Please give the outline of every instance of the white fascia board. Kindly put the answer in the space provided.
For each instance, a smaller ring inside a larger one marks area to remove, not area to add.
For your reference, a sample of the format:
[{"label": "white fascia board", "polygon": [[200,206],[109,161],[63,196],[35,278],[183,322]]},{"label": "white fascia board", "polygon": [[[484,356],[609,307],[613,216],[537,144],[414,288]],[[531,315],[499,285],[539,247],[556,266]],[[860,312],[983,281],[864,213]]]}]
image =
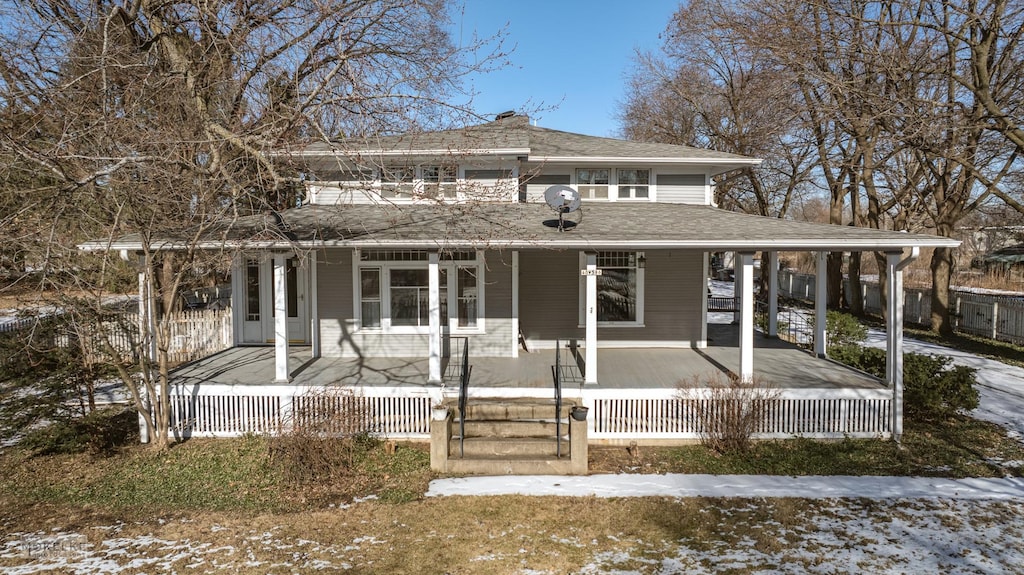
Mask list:
[{"label": "white fascia board", "polygon": [[768,240],[745,243],[729,241],[694,241],[636,240],[614,241],[588,240],[577,241],[567,240],[504,240],[500,239],[477,241],[468,240],[462,241],[448,239],[443,241],[361,240],[357,242],[341,241],[324,243],[322,247],[377,247],[417,249],[428,249],[460,247],[528,249],[599,249],[616,250],[631,249],[635,250],[652,249],[697,249],[713,251],[813,251],[819,250],[836,251],[890,251],[913,247],[956,247],[960,245],[959,241],[937,237],[933,240],[849,241],[840,239],[818,240]]},{"label": "white fascia board", "polygon": [[[556,239],[516,240],[501,239],[485,240],[370,240],[300,241],[294,242],[267,240],[261,241],[229,241],[201,242],[191,247],[203,250],[241,249],[269,250],[303,248],[322,248],[326,247],[428,249],[455,248],[551,249],[597,249],[620,250],[669,249],[698,249],[708,251],[818,251],[892,251],[915,247],[957,247],[961,242],[947,238],[935,236],[921,239],[850,240],[834,238],[824,240],[792,239],[761,240],[744,243],[724,240],[625,240],[617,241]],[[136,242],[86,242],[77,246],[84,251],[140,251],[143,245]],[[150,245],[151,250],[179,250],[190,247],[181,241]]]},{"label": "white fascia board", "polygon": [[638,157],[616,156],[549,156],[545,157],[535,156],[530,156],[527,161],[552,164],[557,163],[562,164],[566,163],[577,164],[587,163],[600,164],[673,164],[719,166],[731,169],[749,166],[758,166],[764,161],[759,158],[689,158],[667,157]]},{"label": "white fascia board", "polygon": [[441,149],[386,150],[382,149],[368,150],[307,151],[291,153],[283,153],[279,155],[289,155],[299,157],[332,157],[336,156],[344,158],[364,156],[404,157],[411,156],[507,156],[513,157],[528,156],[530,148],[463,149],[453,148],[443,148]]}]

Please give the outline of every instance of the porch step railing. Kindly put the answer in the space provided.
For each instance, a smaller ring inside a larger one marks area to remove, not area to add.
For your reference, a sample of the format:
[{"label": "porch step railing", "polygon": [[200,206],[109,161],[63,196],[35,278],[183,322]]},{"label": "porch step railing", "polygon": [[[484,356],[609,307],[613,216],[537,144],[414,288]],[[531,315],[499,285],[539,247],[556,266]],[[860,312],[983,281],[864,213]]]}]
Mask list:
[{"label": "porch step railing", "polygon": [[555,413],[556,433],[555,437],[556,445],[556,457],[561,458],[561,424],[562,402],[561,367],[561,344],[560,340],[556,340],[556,347],[555,362],[553,378],[555,407]]},{"label": "porch step railing", "polygon": [[468,338],[463,338],[462,355],[460,364],[461,366],[459,384],[459,401],[460,447],[460,457],[464,457],[465,425],[468,400],[468,391],[472,367],[469,363],[469,355]]}]

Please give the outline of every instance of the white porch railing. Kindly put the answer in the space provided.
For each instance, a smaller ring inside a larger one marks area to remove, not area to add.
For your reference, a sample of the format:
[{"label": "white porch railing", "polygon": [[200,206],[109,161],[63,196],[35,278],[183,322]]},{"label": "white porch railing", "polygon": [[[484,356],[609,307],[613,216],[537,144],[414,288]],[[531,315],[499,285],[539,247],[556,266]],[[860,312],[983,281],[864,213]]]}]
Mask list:
[{"label": "white porch railing", "polygon": [[[755,437],[763,439],[799,436],[818,438],[864,438],[887,437],[891,434],[891,391],[884,389],[782,389],[771,391],[766,414]],[[590,407],[590,424],[589,437],[593,439],[700,439],[701,423],[698,413],[711,399],[701,397],[698,389],[692,397],[681,398],[675,390],[642,389],[638,390],[587,390],[584,394],[584,404]]]},{"label": "white porch railing", "polygon": [[[365,429],[378,436],[402,439],[429,439],[430,406],[438,398],[439,388],[390,387],[339,387],[334,397],[321,388],[311,391],[304,388],[274,385],[203,385],[172,388],[172,429],[177,437],[229,437],[252,433],[271,433],[285,428],[296,409],[307,411],[312,408],[339,409],[331,402],[345,402],[346,407],[362,415]],[[891,391],[883,389],[784,389],[772,392],[767,414],[755,437],[767,439],[800,436],[816,438],[865,438],[888,437],[891,431]],[[589,435],[591,439],[668,440],[699,439],[701,430],[697,412],[705,398],[682,399],[674,389],[588,389],[583,391],[582,402],[590,408]]]},{"label": "white porch railing", "polygon": [[397,439],[429,438],[430,406],[436,399],[440,389],[400,387],[347,387],[310,389],[294,386],[270,385],[235,385],[201,384],[196,386],[177,386],[171,389],[171,428],[175,437],[233,437],[251,433],[260,434],[271,433],[286,429],[295,412],[308,413],[310,409],[339,410],[342,402],[351,413],[359,413],[363,420],[363,428],[375,435]]},{"label": "white porch railing", "polygon": [[[187,310],[174,313],[167,318],[169,331],[168,346],[168,353],[171,363],[178,364],[196,360],[230,348],[233,344],[232,312],[230,308],[215,310]],[[135,313],[123,313],[117,315],[116,319],[103,321],[95,332],[88,334],[86,349],[99,361],[104,361],[106,356],[102,342],[104,336],[109,339],[113,347],[122,357],[123,361],[133,361],[138,335],[139,315]]]}]

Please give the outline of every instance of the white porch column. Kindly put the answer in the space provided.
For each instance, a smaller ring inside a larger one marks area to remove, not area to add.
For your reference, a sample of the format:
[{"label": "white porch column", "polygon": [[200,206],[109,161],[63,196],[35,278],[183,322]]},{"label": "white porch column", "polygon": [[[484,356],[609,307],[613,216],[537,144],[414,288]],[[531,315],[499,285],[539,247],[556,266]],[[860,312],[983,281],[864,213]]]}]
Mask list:
[{"label": "white porch column", "polygon": [[440,294],[439,253],[434,251],[429,254],[428,265],[428,299],[429,335],[428,382],[433,383],[442,383],[441,366],[442,345],[441,336]]},{"label": "white porch column", "polygon": [[919,248],[913,248],[909,256],[903,258],[903,252],[886,252],[888,285],[886,335],[887,333],[886,362],[886,379],[893,392],[892,413],[892,438],[899,442],[903,432],[903,341],[904,305],[903,280],[902,270],[919,256]]},{"label": "white porch column", "polygon": [[[733,292],[734,298],[741,298],[743,291],[742,265],[740,252],[734,252],[733,261],[733,279],[734,287]],[[741,322],[741,311],[737,307],[734,311],[733,323],[737,324]]]},{"label": "white porch column", "polygon": [[289,346],[287,326],[288,322],[287,297],[287,259],[286,254],[276,252],[273,256],[273,286],[275,350],[275,383],[286,383],[290,381],[290,375],[288,363]]},{"label": "white porch column", "polygon": [[319,326],[318,279],[318,260],[316,251],[311,251],[308,256],[309,272],[309,289],[308,287],[309,299],[308,306],[310,318],[310,323],[309,327],[310,331],[311,353],[311,358],[317,358],[321,357],[321,340]]},{"label": "white porch column", "polygon": [[597,267],[597,253],[589,251],[585,253],[586,263],[586,268],[583,272],[586,278],[585,291],[586,298],[585,317],[585,384],[597,384],[597,277],[600,271]]},{"label": "white porch column", "polygon": [[767,333],[768,337],[778,337],[778,269],[779,265],[778,258],[778,252],[774,251],[769,251],[767,264],[768,278],[768,306]]},{"label": "white porch column", "polygon": [[519,317],[519,250],[513,250],[511,256],[511,292],[512,290],[511,299],[512,347],[511,356],[515,358],[519,357],[519,336],[520,332]]},{"label": "white porch column", "polygon": [[753,277],[753,252],[739,252],[737,256],[737,263],[736,276],[741,287],[740,300],[740,336],[739,340],[740,358],[740,364],[739,375],[742,381],[747,382],[751,381],[753,377],[753,327],[754,305],[753,288],[754,284]]},{"label": "white porch column", "polygon": [[827,251],[818,251],[816,255],[815,313],[814,340],[814,353],[819,357],[826,357],[827,344],[826,337],[827,305]]}]

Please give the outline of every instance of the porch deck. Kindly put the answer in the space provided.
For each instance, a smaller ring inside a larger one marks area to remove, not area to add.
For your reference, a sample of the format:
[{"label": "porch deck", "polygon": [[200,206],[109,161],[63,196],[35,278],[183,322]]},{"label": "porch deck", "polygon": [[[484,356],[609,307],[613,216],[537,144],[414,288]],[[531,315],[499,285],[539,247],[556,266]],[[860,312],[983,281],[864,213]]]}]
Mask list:
[{"label": "porch deck", "polygon": [[[647,348],[603,349],[599,350],[598,385],[586,389],[673,389],[681,382],[716,371],[723,373],[736,370],[739,362],[737,326],[712,324],[709,328],[710,345],[704,349]],[[338,384],[365,387],[427,387],[428,364],[425,358],[311,358],[309,347],[292,348],[289,363],[293,386],[316,387]],[[755,338],[754,372],[780,389],[880,389],[884,387],[877,379],[813,355],[781,340],[769,339],[757,334]],[[173,372],[172,379],[175,385],[274,385],[274,349],[267,347],[237,347],[181,367]],[[471,385],[474,390],[493,389],[551,388],[554,350],[521,351],[518,358],[471,357],[472,373]],[[579,381],[562,381],[566,391],[579,387]],[[457,385],[456,381],[448,380],[448,386]]]}]

